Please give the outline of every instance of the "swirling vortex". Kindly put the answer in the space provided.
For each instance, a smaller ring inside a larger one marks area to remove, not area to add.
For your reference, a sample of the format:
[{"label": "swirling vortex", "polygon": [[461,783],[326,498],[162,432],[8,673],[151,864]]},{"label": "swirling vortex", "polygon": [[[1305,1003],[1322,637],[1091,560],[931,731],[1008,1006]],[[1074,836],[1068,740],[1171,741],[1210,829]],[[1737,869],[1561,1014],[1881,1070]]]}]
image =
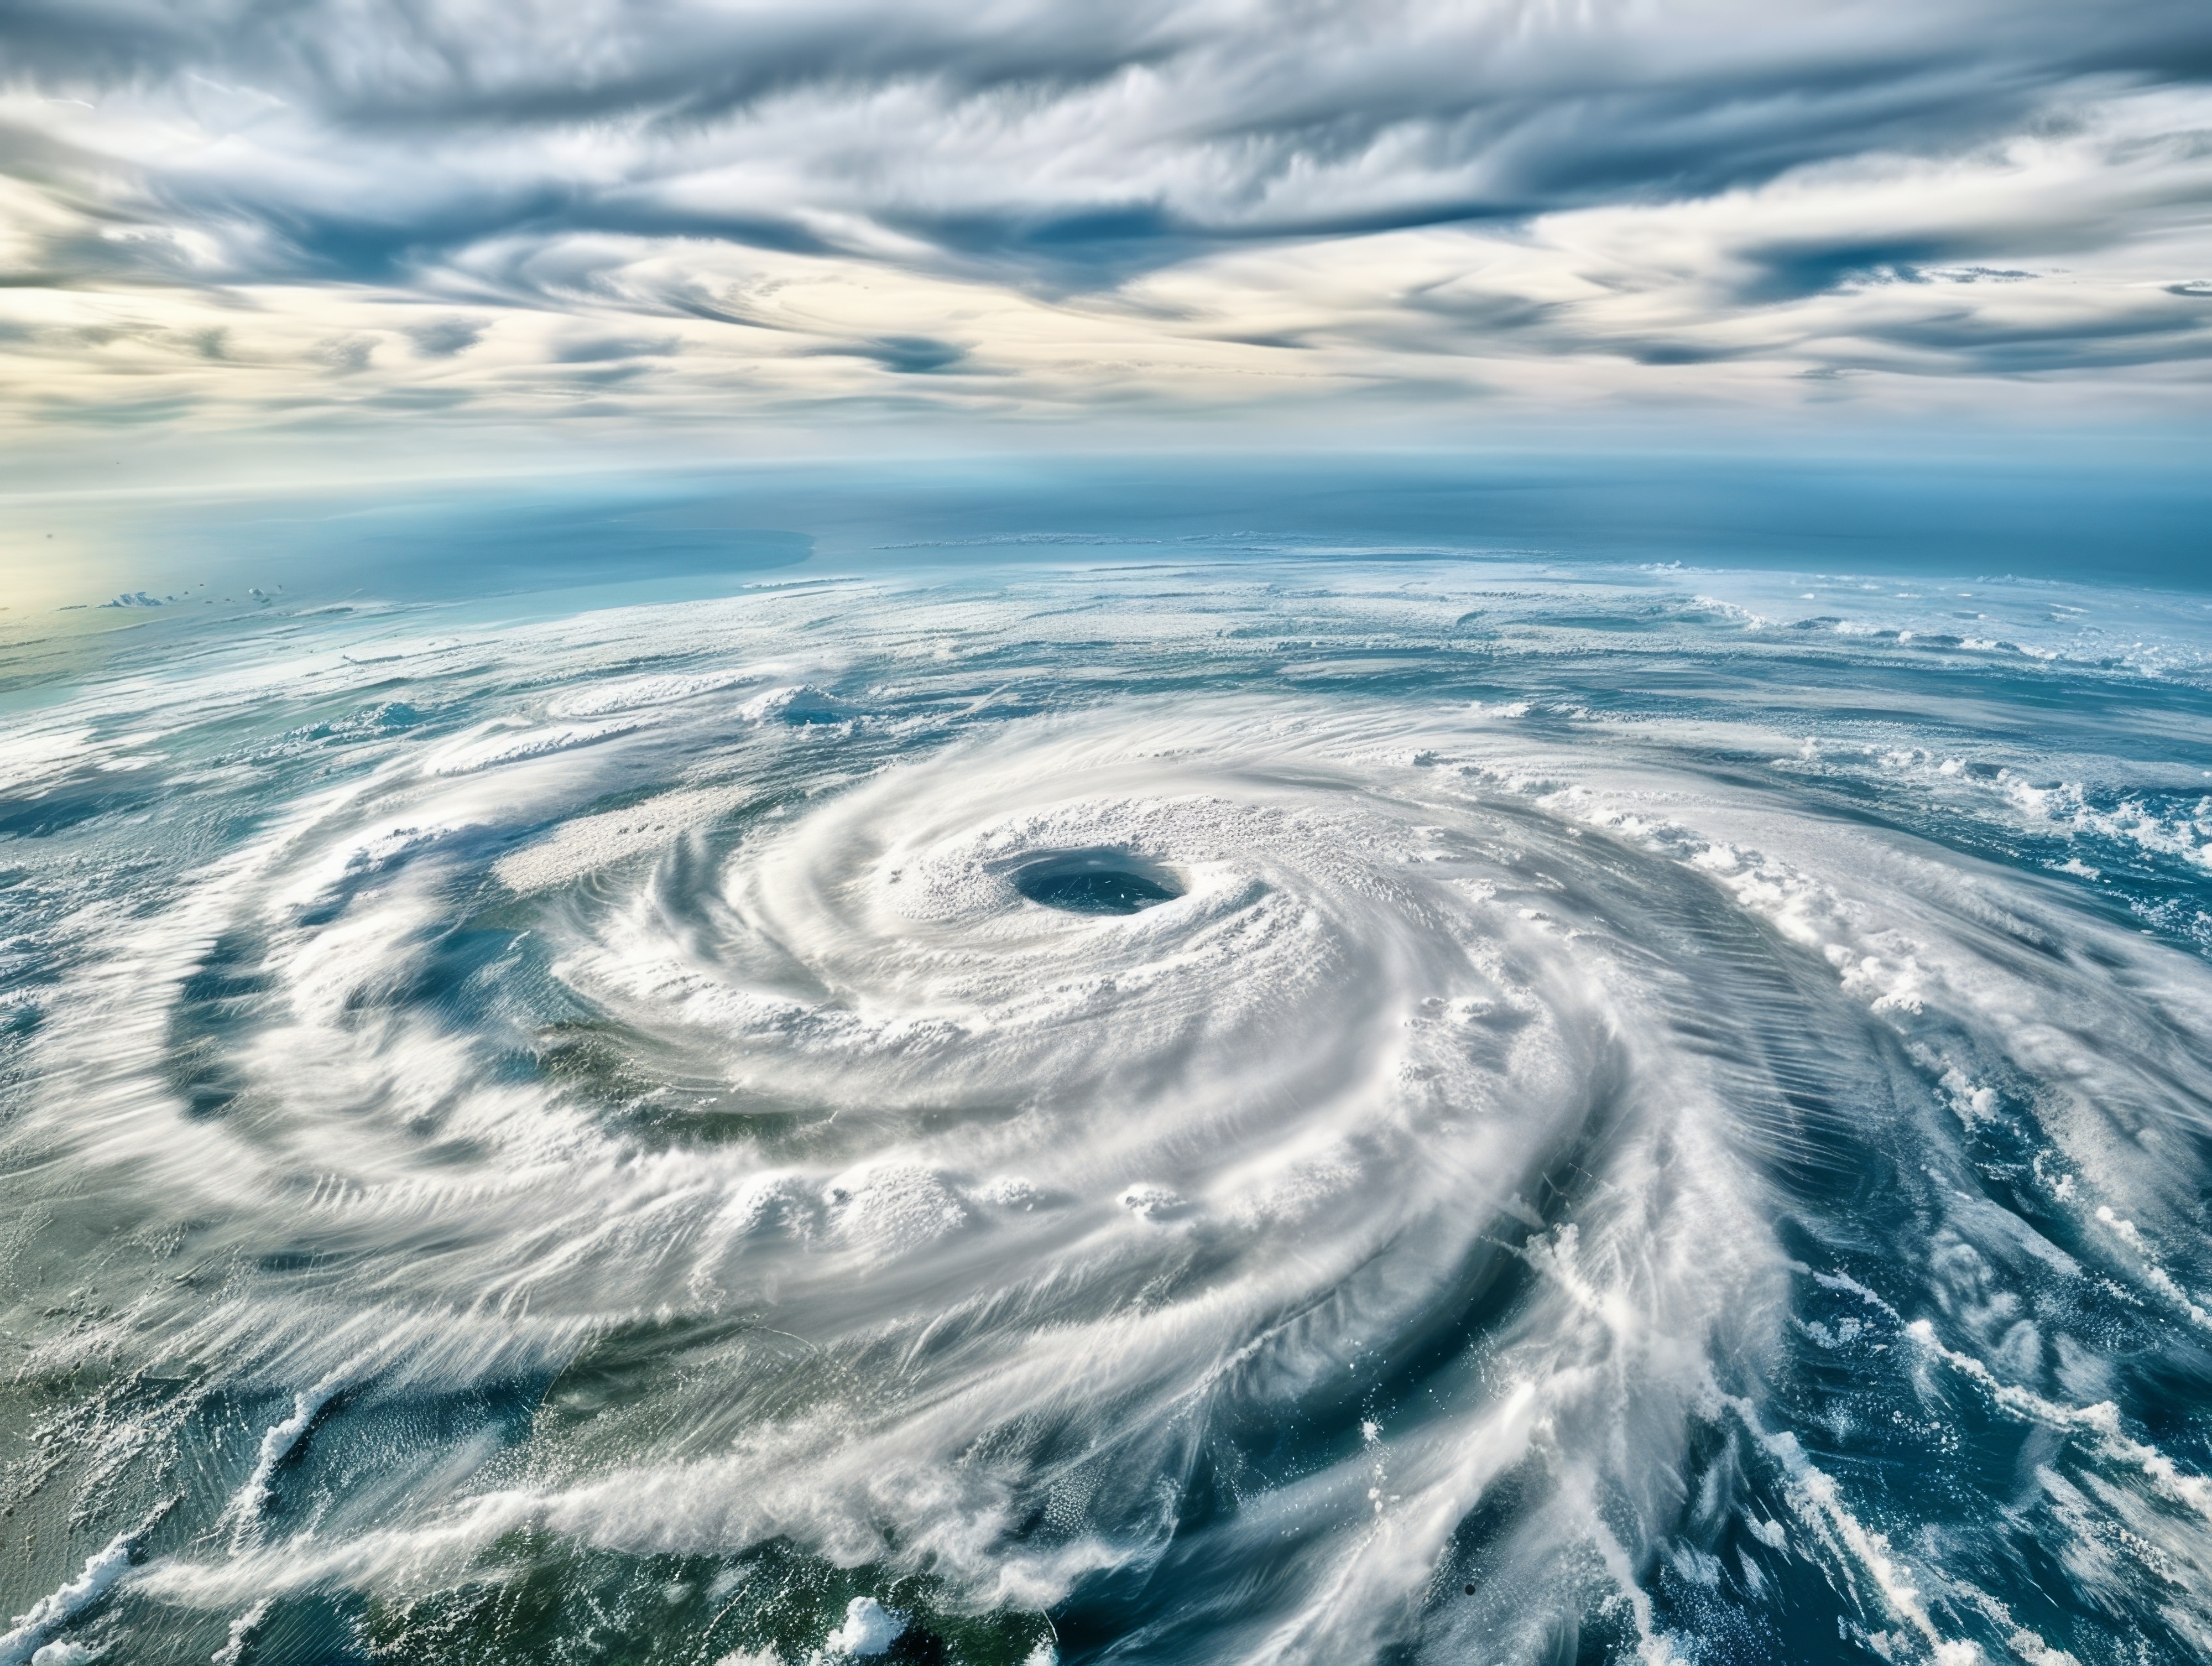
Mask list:
[{"label": "swirling vortex", "polygon": [[[114,688],[71,768],[136,770],[162,806],[151,836],[114,806],[68,825],[100,860],[38,867],[40,965],[21,982],[15,1189],[49,1239],[102,1269],[35,1330],[24,1371],[55,1382],[102,1359],[108,1410],[77,1420],[79,1487],[150,1501],[160,1451],[195,1455],[184,1509],[138,1546],[118,1612],[213,1622],[349,1592],[380,1604],[370,1652],[418,1647],[453,1592],[592,1553],[653,1566],[726,1566],[711,1623],[673,1596],[658,1636],[788,1652],[738,1577],[769,1545],[950,1614],[1050,1613],[1072,1654],[1200,1660],[1804,1658],[1868,1645],[1894,1658],[2109,1659],[2130,1632],[2198,1650],[2212,1637],[2212,1493],[2191,1458],[2206,1365],[2203,1234],[2212,976],[2186,942],[2113,911],[2028,843],[2123,842],[2188,883],[2212,846],[2185,813],[2070,820],[1941,750],[2022,742],[1962,708],[1943,645],[1766,638],[1671,595],[1633,654],[1592,640],[1538,579],[1496,592],[1478,610],[1520,634],[1462,639],[1470,580],[1307,591],[1086,577],[921,593],[801,586],[705,608],[637,610],[363,652],[323,625],[252,648],[258,692],[236,695],[237,661]],[[1040,906],[1019,876],[1071,853],[1164,882],[1131,913]],[[1809,664],[1878,709],[1819,735],[1792,712],[1791,678]],[[2131,671],[2028,662],[2021,678],[2142,680]],[[1702,668],[1692,694],[1633,692],[1681,661]]]}]

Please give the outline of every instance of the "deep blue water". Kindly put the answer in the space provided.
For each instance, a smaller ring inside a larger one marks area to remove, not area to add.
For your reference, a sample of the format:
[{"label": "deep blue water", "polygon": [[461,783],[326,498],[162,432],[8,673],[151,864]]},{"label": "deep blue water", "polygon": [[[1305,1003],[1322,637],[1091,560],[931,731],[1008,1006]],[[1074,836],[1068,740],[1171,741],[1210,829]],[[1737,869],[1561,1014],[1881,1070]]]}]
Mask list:
[{"label": "deep blue water", "polygon": [[1506,466],[1131,464],[806,471],[113,509],[111,551],[158,605],[8,617],[0,768],[0,1666],[31,1662],[1103,1661],[2183,1661],[2212,1653],[2212,628],[2194,485],[2175,474],[1522,463]]},{"label": "deep blue water", "polygon": [[1571,560],[1887,574],[1999,575],[2202,590],[2212,585],[2212,484],[2192,448],[2024,443],[1984,454],[1902,453],[1831,459],[1659,453],[1389,453],[1330,459],[1263,454],[759,463],[743,467],[236,493],[182,490],[16,499],[8,516],[18,529],[59,528],[54,561],[83,587],[54,600],[92,606],[123,592],[248,603],[250,588],[312,601],[457,599],[620,582],[672,586],[824,561],[842,570],[997,563],[1049,550],[1202,549],[1213,559],[1279,549],[1504,553]]}]

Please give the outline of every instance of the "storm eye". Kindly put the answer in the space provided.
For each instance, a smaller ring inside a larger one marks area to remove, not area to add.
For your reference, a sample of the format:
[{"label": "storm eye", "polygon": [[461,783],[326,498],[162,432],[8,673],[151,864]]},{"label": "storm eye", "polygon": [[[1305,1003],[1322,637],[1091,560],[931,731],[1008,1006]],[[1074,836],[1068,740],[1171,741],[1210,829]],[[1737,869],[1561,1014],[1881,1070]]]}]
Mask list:
[{"label": "storm eye", "polygon": [[1168,873],[1127,852],[1101,849],[1059,853],[1030,861],[1012,874],[1013,886],[1021,896],[1041,905],[1079,914],[1129,915],[1180,897],[1182,891]]}]

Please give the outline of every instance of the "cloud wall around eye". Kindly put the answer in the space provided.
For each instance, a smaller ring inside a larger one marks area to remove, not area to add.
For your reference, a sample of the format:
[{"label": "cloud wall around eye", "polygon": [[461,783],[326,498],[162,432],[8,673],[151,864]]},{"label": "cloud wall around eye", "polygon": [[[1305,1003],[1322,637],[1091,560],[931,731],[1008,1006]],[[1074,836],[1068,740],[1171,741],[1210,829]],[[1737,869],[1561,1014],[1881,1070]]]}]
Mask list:
[{"label": "cloud wall around eye", "polygon": [[2199,423],[2212,383],[2212,9],[2162,0],[2096,9],[2049,0],[1147,0],[1105,8],[1060,0],[21,0],[0,24],[0,427],[56,445],[115,433],[653,433],[951,423],[1079,435],[1161,420],[1413,428],[1678,416]]}]

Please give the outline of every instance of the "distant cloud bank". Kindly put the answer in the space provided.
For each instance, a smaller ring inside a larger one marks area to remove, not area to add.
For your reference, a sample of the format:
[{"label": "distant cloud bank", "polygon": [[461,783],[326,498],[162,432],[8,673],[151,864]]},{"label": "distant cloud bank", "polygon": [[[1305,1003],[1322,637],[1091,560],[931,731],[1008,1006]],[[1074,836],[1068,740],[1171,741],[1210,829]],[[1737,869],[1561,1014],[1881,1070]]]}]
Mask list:
[{"label": "distant cloud bank", "polygon": [[2203,415],[2212,356],[2212,9],[2199,0],[1852,0],[1847,3],[1453,3],[1449,0],[17,0],[0,21],[0,422],[201,427],[591,420],[674,427],[900,414],[1066,423],[1153,412],[1414,414],[1865,405],[1923,415],[2036,408]]}]

